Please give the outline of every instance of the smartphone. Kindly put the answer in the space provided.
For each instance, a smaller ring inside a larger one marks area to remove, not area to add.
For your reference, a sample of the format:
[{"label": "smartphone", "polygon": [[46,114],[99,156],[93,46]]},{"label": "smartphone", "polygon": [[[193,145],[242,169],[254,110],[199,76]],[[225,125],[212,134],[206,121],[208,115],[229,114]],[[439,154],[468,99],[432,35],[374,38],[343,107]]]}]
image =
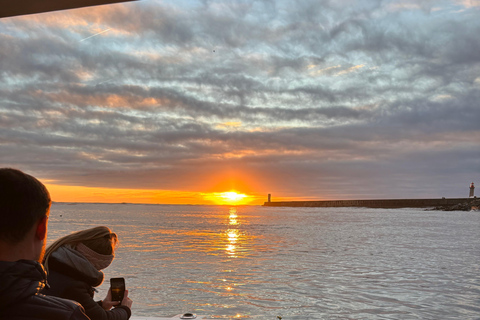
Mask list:
[{"label": "smartphone", "polygon": [[123,278],[112,278],[110,279],[111,289],[111,300],[114,301],[122,301],[124,297],[125,288],[125,279]]}]

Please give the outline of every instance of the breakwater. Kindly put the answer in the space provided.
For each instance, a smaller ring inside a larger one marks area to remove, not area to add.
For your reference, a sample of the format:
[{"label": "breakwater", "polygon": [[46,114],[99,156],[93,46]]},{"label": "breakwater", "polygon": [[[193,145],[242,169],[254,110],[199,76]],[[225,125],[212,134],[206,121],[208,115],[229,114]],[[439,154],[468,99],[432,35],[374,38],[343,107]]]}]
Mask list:
[{"label": "breakwater", "polygon": [[355,207],[378,208],[426,208],[431,207],[452,206],[460,204],[473,202],[477,198],[439,198],[437,199],[387,199],[365,200],[336,200],[314,201],[290,201],[280,202],[269,201],[265,202],[263,206],[280,207]]}]

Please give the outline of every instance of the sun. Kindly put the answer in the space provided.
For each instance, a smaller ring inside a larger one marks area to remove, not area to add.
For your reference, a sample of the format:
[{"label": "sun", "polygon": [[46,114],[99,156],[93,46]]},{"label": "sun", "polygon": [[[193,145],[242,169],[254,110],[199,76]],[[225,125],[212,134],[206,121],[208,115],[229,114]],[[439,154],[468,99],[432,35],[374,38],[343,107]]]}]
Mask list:
[{"label": "sun", "polygon": [[228,201],[235,202],[239,201],[247,197],[245,194],[240,194],[233,191],[229,191],[231,192],[225,192],[220,194],[222,198]]},{"label": "sun", "polygon": [[239,193],[233,190],[232,191],[217,193],[213,193],[203,194],[204,198],[217,204],[222,205],[238,205],[245,204],[251,201],[251,197],[245,194]]}]

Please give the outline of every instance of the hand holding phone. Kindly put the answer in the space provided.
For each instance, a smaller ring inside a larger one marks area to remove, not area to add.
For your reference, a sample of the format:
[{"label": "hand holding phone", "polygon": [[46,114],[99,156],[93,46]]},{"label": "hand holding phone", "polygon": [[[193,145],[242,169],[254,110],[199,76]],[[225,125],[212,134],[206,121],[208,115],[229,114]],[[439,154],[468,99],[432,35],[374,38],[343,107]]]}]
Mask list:
[{"label": "hand holding phone", "polygon": [[124,298],[125,289],[126,289],[125,283],[125,279],[123,278],[111,278],[110,280],[111,288],[110,286],[111,294],[111,300],[113,301],[117,301],[121,302]]}]

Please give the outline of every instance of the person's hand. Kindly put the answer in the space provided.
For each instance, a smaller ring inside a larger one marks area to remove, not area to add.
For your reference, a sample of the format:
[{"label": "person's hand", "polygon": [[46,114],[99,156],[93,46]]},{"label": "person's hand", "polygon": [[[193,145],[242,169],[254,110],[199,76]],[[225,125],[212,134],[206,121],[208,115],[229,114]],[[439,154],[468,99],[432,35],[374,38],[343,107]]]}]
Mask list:
[{"label": "person's hand", "polygon": [[102,299],[102,308],[106,310],[109,310],[114,306],[120,305],[120,302],[118,301],[112,301],[111,298],[111,291],[109,288],[107,295],[103,301]]},{"label": "person's hand", "polygon": [[131,309],[133,302],[129,297],[128,299],[128,290],[125,290],[124,298],[121,303],[121,305],[129,307]]}]

